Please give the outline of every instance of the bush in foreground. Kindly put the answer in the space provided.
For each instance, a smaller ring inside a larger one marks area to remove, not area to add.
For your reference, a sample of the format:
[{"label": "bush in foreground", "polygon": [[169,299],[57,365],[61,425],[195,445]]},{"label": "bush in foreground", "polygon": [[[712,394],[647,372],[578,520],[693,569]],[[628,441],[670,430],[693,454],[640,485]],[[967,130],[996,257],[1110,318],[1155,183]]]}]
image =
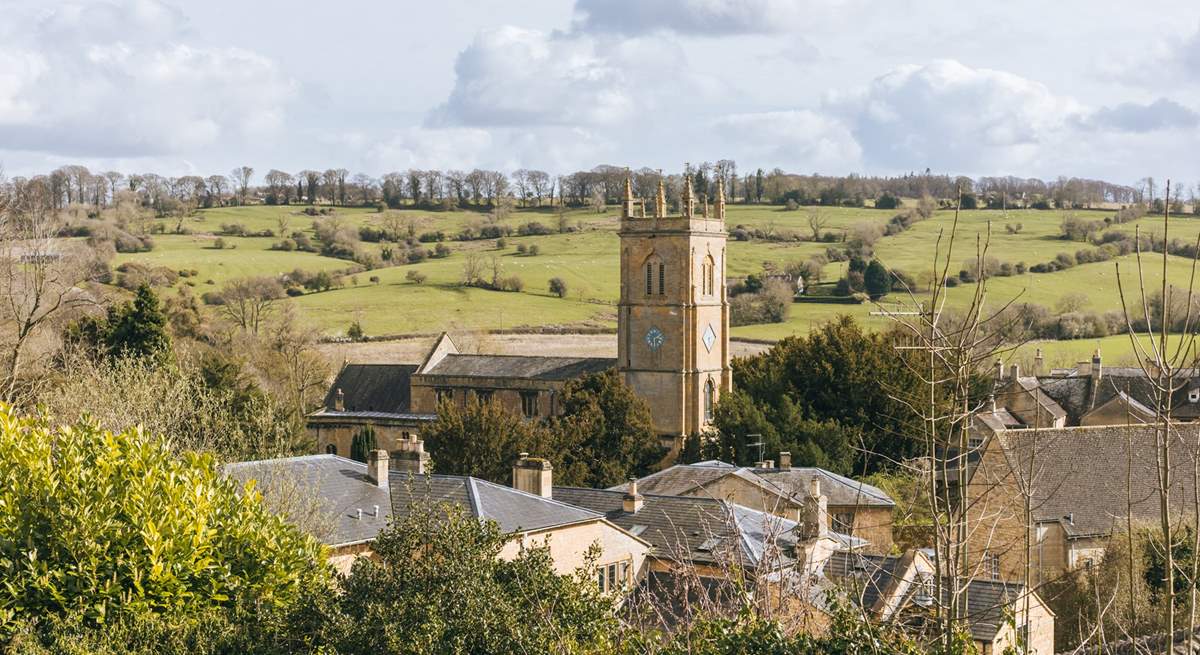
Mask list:
[{"label": "bush in foreground", "polygon": [[146,617],[179,618],[242,607],[277,608],[289,605],[308,590],[326,587],[329,578],[321,546],[266,510],[252,488],[243,490],[221,473],[213,456],[206,454],[173,454],[164,441],[135,429],[113,434],[85,421],[71,427],[52,427],[46,418],[19,418],[8,406],[0,408],[0,524],[0,640],[15,633],[38,634],[37,625],[52,626],[57,619],[92,626]]}]

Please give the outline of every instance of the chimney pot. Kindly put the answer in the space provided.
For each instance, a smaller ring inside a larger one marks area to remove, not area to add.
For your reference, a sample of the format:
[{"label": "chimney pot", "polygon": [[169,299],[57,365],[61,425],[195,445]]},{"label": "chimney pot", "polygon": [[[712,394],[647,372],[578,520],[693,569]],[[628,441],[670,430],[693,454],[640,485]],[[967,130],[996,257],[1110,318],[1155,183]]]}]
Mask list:
[{"label": "chimney pot", "polygon": [[546,498],[552,497],[552,466],[548,460],[541,458],[530,458],[528,453],[522,452],[513,466],[512,473],[512,488]]},{"label": "chimney pot", "polygon": [[779,459],[778,463],[781,470],[791,470],[791,455],[789,451],[781,451],[779,454]]},{"label": "chimney pot", "polygon": [[370,482],[379,488],[388,489],[388,482],[389,456],[387,450],[377,449],[372,451],[368,454],[367,463],[367,477]]},{"label": "chimney pot", "polygon": [[356,520],[361,520],[363,512],[361,508],[357,508],[355,516]]},{"label": "chimney pot", "polygon": [[1011,370],[1011,376],[1014,380],[1020,377],[1020,371],[1019,364],[1013,363],[1010,368]]},{"label": "chimney pot", "polygon": [[644,497],[638,492],[637,485],[637,479],[634,477],[630,477],[626,493],[623,497],[623,511],[628,514],[635,514],[643,508],[644,504]]},{"label": "chimney pot", "polygon": [[337,388],[335,396],[335,410],[340,412],[345,410],[344,398],[345,398],[343,390],[341,388]]}]

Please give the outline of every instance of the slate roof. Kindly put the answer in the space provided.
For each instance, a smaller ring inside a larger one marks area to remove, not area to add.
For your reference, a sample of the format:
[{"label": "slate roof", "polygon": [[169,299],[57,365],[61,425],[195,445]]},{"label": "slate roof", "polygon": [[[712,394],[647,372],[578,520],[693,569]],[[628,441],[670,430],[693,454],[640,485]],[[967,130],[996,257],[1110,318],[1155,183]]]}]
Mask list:
[{"label": "slate roof", "polygon": [[[553,494],[556,499],[600,513],[613,523],[649,542],[652,546],[651,555],[664,559],[704,564],[718,564],[735,560],[747,567],[757,567],[764,564],[777,564],[777,568],[787,568],[795,563],[792,554],[797,542],[795,535],[796,522],[722,500],[703,497],[643,494],[644,505],[636,514],[623,511],[623,491],[554,486]],[[857,549],[868,545],[863,539],[830,532],[829,536],[843,549]]]},{"label": "slate roof", "polygon": [[[311,492],[314,501],[319,504],[319,511],[327,516],[331,524],[328,534],[318,535],[323,543],[330,546],[339,546],[373,540],[386,525],[391,513],[391,501],[388,491],[373,484],[366,477],[366,464],[334,455],[323,454],[286,458],[232,463],[224,466],[224,473],[243,484],[255,479],[257,490],[267,496],[273,493],[294,493],[297,489]],[[357,519],[357,509],[363,509],[362,519]],[[374,516],[375,506],[379,506],[379,514]]]},{"label": "slate roof", "polygon": [[[907,575],[904,556],[898,555],[872,555],[856,553],[834,552],[826,564],[825,573],[830,579],[840,582],[844,588],[852,583],[856,585],[857,598],[852,598],[864,608],[871,609],[878,600],[901,577]],[[1005,622],[1005,608],[1023,597],[1026,588],[1022,584],[1010,582],[979,579],[972,579],[967,586],[967,615],[969,630],[973,640],[991,643]],[[951,591],[947,587],[942,594],[942,607],[949,605]],[[900,603],[911,604],[915,596],[915,586]]]},{"label": "slate roof", "polygon": [[[274,490],[291,494],[297,489],[309,490],[332,524],[328,535],[321,535],[322,542],[330,546],[340,546],[374,540],[392,516],[405,516],[412,502],[444,502],[463,507],[467,513],[482,520],[495,520],[505,533],[537,530],[598,519],[598,513],[468,476],[430,475],[416,476],[400,471],[390,471],[389,489],[382,489],[368,480],[366,464],[334,455],[324,454],[226,464],[224,472],[241,483],[254,479],[260,492],[267,496]],[[356,518],[358,508],[363,510],[362,519]]]},{"label": "slate roof", "polygon": [[[1123,397],[1139,406],[1139,411],[1146,411],[1152,414],[1157,401],[1153,382],[1140,367],[1103,367],[1098,383],[1092,376],[1074,372],[1064,375],[1042,376],[1034,379],[1045,393],[1065,410],[1071,424],[1078,424],[1082,416],[1114,399]],[[1179,372],[1178,388],[1173,395],[1173,417],[1183,419],[1194,419],[1200,416],[1200,403],[1188,403],[1188,391],[1200,384],[1197,371],[1189,369]]]},{"label": "slate roof", "polygon": [[[975,579],[970,581],[967,587],[967,617],[969,630],[973,639],[985,642],[992,642],[1005,622],[1005,608],[1022,598],[1026,592],[1024,584],[1001,581]],[[950,600],[950,590],[946,589],[942,595],[942,605],[947,606]]]},{"label": "slate roof", "polygon": [[505,533],[532,531],[594,520],[602,517],[598,513],[562,502],[542,497],[469,476],[433,475],[414,476],[401,472],[393,472],[391,480],[392,513],[403,517],[414,502],[447,503],[461,507],[469,514],[483,520],[494,520]]},{"label": "slate roof", "polygon": [[578,357],[551,357],[512,355],[473,354],[448,354],[423,374],[433,376],[479,378],[512,378],[551,381],[571,380],[592,373],[603,372],[616,366],[616,358]]},{"label": "slate roof", "polygon": [[[675,465],[638,480],[638,489],[642,494],[678,495],[691,494],[728,475],[734,475],[770,493],[780,495],[796,501],[806,497],[812,478],[820,479],[822,492],[827,498],[830,506],[894,507],[894,502],[884,492],[876,487],[819,468],[795,467],[787,470],[743,467],[715,460],[691,464]],[[624,491],[626,485],[622,484],[611,489]]]},{"label": "slate roof", "polygon": [[[1115,524],[1125,522],[1127,499],[1131,502],[1135,521],[1158,520],[1157,474],[1154,455],[1156,447],[1155,425],[1121,426],[1074,427],[1046,430],[1015,430],[999,433],[996,437],[1013,470],[1024,479],[1033,492],[1034,520],[1041,522],[1060,522],[1070,537],[1101,536],[1111,534]],[[1174,485],[1171,495],[1175,512],[1185,512],[1185,500],[1192,497],[1191,463],[1187,453],[1200,436],[1200,425],[1189,423],[1173,423]],[[1127,476],[1131,481],[1127,494]],[[1130,465],[1130,442],[1133,457]]]},{"label": "slate roof", "polygon": [[858,597],[854,599],[863,608],[873,608],[882,594],[886,592],[900,572],[898,570],[902,557],[894,555],[874,555],[862,553],[833,552],[825,566],[826,576],[844,586],[853,585]]},{"label": "slate roof", "polygon": [[407,414],[411,412],[410,378],[419,366],[412,364],[347,364],[339,371],[326,396],[324,405],[327,412],[336,412],[336,396],[339,389],[344,393],[344,412],[381,412],[395,414]]},{"label": "slate roof", "polygon": [[[1038,377],[1017,377],[1017,384],[1026,391],[1032,392],[1036,400],[1043,410],[1050,414],[1053,418],[1057,419],[1070,416],[1068,411],[1049,390],[1047,390]],[[1028,418],[1022,418],[1025,423],[1032,423]]]}]

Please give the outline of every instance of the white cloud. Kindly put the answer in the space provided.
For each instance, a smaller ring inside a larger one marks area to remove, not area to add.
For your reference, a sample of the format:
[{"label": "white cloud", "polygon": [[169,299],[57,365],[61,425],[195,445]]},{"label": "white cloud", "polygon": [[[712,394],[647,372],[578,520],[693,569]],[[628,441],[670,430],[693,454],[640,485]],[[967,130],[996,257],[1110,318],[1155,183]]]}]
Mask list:
[{"label": "white cloud", "polygon": [[456,81],[448,99],[431,113],[429,123],[435,126],[612,126],[662,107],[667,98],[704,93],[709,84],[705,77],[690,72],[681,50],[670,41],[659,39],[630,39],[602,40],[583,34],[550,33],[507,26],[480,32],[469,47],[460,53],[455,67]]},{"label": "white cloud", "polygon": [[582,128],[547,128],[525,129],[458,127],[415,127],[397,131],[368,149],[363,162],[370,170],[385,171],[432,168],[465,170],[483,168],[509,171],[524,167],[534,167],[556,172],[594,166],[599,159],[612,151],[611,145]]},{"label": "white cloud", "polygon": [[0,141],[4,148],[77,157],[141,157],[175,153],[272,134],[282,125],[286,105],[294,86],[271,60],[245,49],[203,47],[185,43],[186,26],[180,12],[155,0],[127,1],[64,5],[46,14],[34,30],[1,35],[0,46]]},{"label": "white cloud", "polygon": [[670,31],[682,34],[717,36],[741,34],[766,34],[781,33],[802,26],[826,5],[841,3],[819,2],[804,0],[576,0],[577,18],[574,25],[575,30],[604,33],[641,34],[659,31]]},{"label": "white cloud", "polygon": [[1084,108],[1070,97],[1059,95],[1040,83],[1003,71],[971,68],[953,60],[938,60],[922,66],[903,65],[873,80],[863,91],[840,97],[830,96],[825,107],[846,121],[862,147],[866,163],[874,169],[898,171],[929,167],[960,172],[1022,170],[1039,158],[1043,148],[1056,142],[1068,126],[1084,112]]},{"label": "white cloud", "polygon": [[794,110],[730,115],[715,121],[716,133],[733,136],[724,142],[736,159],[766,168],[778,166],[789,170],[801,172],[823,171],[828,172],[847,172],[857,170],[861,165],[861,147],[846,126],[831,116],[808,110]]}]

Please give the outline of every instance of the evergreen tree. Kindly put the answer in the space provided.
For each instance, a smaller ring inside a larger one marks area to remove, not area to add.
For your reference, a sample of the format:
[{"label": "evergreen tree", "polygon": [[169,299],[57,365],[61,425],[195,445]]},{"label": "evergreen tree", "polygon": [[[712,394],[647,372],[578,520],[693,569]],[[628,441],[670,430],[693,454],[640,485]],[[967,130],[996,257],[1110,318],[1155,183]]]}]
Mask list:
[{"label": "evergreen tree", "polygon": [[354,460],[362,462],[366,462],[369,453],[377,448],[377,441],[374,429],[370,426],[366,426],[352,437],[350,457]]},{"label": "evergreen tree", "polygon": [[873,299],[886,295],[891,289],[891,276],[883,265],[877,260],[872,259],[867,266],[864,273],[864,283],[866,291]]},{"label": "evergreen tree", "polygon": [[155,359],[163,359],[170,355],[171,341],[166,328],[167,320],[162,310],[157,296],[148,285],[143,284],[137,290],[133,303],[128,303],[114,313],[110,311],[106,339],[106,344],[111,355]]},{"label": "evergreen tree", "polygon": [[86,316],[67,326],[62,335],[63,341],[67,346],[81,349],[99,358],[112,358],[127,357],[163,362],[171,358],[171,340],[167,327],[168,320],[157,297],[148,285],[142,285],[137,290],[134,300],[118,306],[110,307],[105,317]]}]

